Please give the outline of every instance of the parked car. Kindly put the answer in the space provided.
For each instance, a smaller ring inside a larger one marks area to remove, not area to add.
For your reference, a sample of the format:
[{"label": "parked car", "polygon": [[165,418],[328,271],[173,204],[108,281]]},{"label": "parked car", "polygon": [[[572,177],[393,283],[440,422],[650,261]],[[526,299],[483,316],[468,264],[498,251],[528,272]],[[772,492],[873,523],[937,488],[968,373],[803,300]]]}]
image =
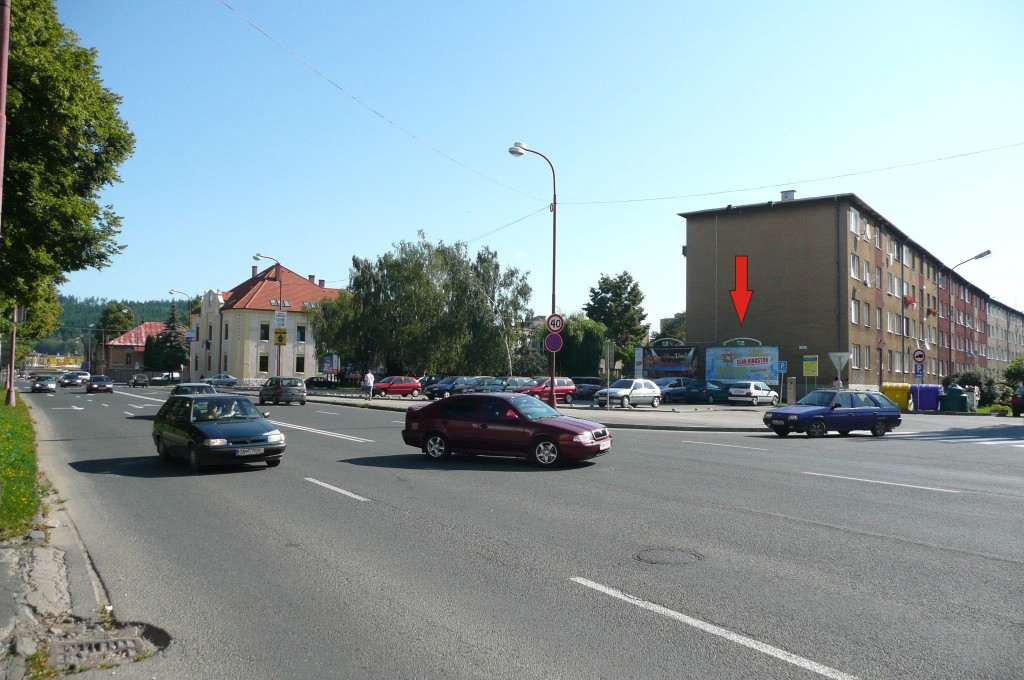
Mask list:
[{"label": "parked car", "polygon": [[152,377],[150,381],[152,385],[166,385],[180,382],[181,378],[180,373],[176,372],[165,372],[157,376]]},{"label": "parked car", "polygon": [[514,376],[508,376],[504,377],[496,377],[490,378],[476,385],[473,391],[478,392],[491,392],[514,391],[516,388],[528,382],[531,378]]},{"label": "parked car", "polygon": [[407,396],[415,398],[419,396],[421,389],[420,381],[416,377],[408,376],[391,376],[378,381],[374,386],[374,394],[384,397],[397,396]]},{"label": "parked car", "polygon": [[144,374],[138,374],[131,376],[127,383],[129,387],[149,387],[149,379],[148,375]]},{"label": "parked car", "polygon": [[656,409],[661,403],[661,390],[653,381],[645,379],[619,379],[607,388],[599,390],[595,393],[594,400],[600,406],[604,406],[609,403],[617,403],[624,408],[634,405],[649,405]]},{"label": "parked car", "polygon": [[763,419],[766,426],[780,436],[785,436],[792,432],[805,432],[810,437],[822,437],[829,431],[837,431],[844,437],[854,430],[868,430],[874,436],[881,436],[902,424],[899,406],[885,395],[875,392],[864,392],[849,390],[822,390],[811,391],[794,405],[771,409],[764,414]]},{"label": "parked car", "polygon": [[729,403],[728,394],[729,386],[719,380],[690,380],[682,387],[678,387],[667,390],[663,396],[663,403],[702,403],[706,404]]},{"label": "parked car", "polygon": [[231,375],[227,374],[218,374],[208,378],[204,378],[201,382],[216,386],[224,386],[233,387],[237,385],[238,379]]},{"label": "parked car", "polygon": [[86,392],[90,393],[107,392],[112,393],[114,390],[114,382],[109,376],[103,375],[92,375],[86,384]]},{"label": "parked car", "polygon": [[734,383],[730,386],[728,399],[732,403],[746,402],[756,406],[761,403],[769,403],[775,406],[779,401],[779,395],[765,383],[756,381],[740,381]]},{"label": "parked car", "polygon": [[683,388],[691,379],[680,377],[662,377],[654,380],[653,382],[659,387],[663,402],[665,399],[665,394],[667,390],[675,388]]},{"label": "parked car", "polygon": [[259,412],[249,399],[235,395],[222,394],[202,395],[172,395],[159,410],[154,420],[152,438],[161,459],[185,458],[193,471],[198,471],[204,464],[236,464],[263,461],[270,467],[278,467],[286,448],[285,436]]},{"label": "parked car", "polygon": [[171,395],[204,394],[215,394],[216,390],[213,386],[205,383],[179,383],[172,388]]},{"label": "parked car", "polygon": [[275,376],[266,380],[259,390],[258,397],[260,406],[271,400],[276,406],[282,402],[289,403],[297,401],[302,405],[306,404],[307,390],[306,385],[301,378]]},{"label": "parked car", "polygon": [[423,393],[431,400],[449,397],[453,392],[455,386],[464,384],[469,381],[474,379],[476,376],[447,376],[441,380],[428,386],[423,389]]},{"label": "parked car", "polygon": [[1014,417],[1019,417],[1024,410],[1024,387],[1017,387],[1011,398],[1011,410]]},{"label": "parked car", "polygon": [[[551,394],[550,377],[537,377],[516,389],[517,393],[527,394],[548,403]],[[568,405],[572,404],[575,398],[575,385],[571,379],[566,377],[556,377],[554,389],[556,402],[562,400]]]},{"label": "parked car", "polygon": [[31,392],[50,392],[55,393],[57,385],[56,380],[51,376],[37,376],[31,384],[30,388]]},{"label": "parked car", "polygon": [[426,374],[418,378],[421,385],[421,389],[425,389],[427,387],[443,380],[446,376],[443,374]]},{"label": "parked car", "polygon": [[610,452],[612,443],[612,435],[605,426],[599,423],[563,415],[543,402],[525,394],[501,392],[456,395],[434,403],[410,406],[406,413],[402,436],[405,444],[418,448],[432,459],[443,459],[454,453],[525,457],[543,466],[550,466],[566,460],[585,460]]},{"label": "parked car", "polygon": [[522,376],[511,376],[507,378],[503,378],[506,382],[502,391],[513,392],[530,382],[531,378]]},{"label": "parked car", "polygon": [[458,394],[462,393],[475,392],[479,390],[480,386],[488,381],[493,379],[493,376],[476,376],[460,385],[458,384],[453,386],[452,391],[453,394]]},{"label": "parked car", "polygon": [[597,391],[608,386],[608,381],[600,377],[580,376],[571,378],[575,386],[575,399],[592,400]]},{"label": "parked car", "polygon": [[341,388],[344,386],[342,381],[326,376],[315,376],[304,379],[307,389],[336,389]]}]

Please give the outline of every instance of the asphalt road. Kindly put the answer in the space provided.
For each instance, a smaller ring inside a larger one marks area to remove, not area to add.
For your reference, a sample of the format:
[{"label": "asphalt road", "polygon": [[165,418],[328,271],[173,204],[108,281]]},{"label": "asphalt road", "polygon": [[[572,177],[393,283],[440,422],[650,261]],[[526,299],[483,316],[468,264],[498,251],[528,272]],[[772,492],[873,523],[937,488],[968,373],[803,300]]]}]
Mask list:
[{"label": "asphalt road", "polygon": [[66,503],[121,621],[147,622],[165,629],[174,641],[157,657],[115,670],[119,678],[1024,678],[1024,540],[1019,529],[1024,502],[1024,430],[1014,422],[969,437],[945,427],[906,426],[894,435],[780,439],[773,434],[616,430],[614,452],[589,463],[545,471],[524,461],[478,458],[433,462],[400,442],[401,413],[316,404],[265,407],[289,438],[281,467],[214,468],[198,474],[159,461],[150,438],[151,419],[168,388],[118,389],[110,396],[63,390],[53,396],[24,394],[37,421],[40,461]]}]

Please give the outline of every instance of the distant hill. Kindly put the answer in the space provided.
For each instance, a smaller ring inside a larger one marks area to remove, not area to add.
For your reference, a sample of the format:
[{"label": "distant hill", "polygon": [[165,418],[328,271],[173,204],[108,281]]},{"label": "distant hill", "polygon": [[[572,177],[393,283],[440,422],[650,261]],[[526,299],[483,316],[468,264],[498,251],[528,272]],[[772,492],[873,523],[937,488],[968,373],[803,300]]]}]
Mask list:
[{"label": "distant hill", "polygon": [[133,311],[139,323],[146,321],[164,321],[169,317],[172,300],[152,300],[148,301],[114,300],[92,297],[80,299],[75,296],[67,296],[58,294],[58,300],[63,310],[60,319],[63,326],[50,336],[34,345],[35,351],[45,354],[70,354],[83,351],[83,338],[90,324],[97,324],[100,320],[103,308],[111,302],[122,304]]}]

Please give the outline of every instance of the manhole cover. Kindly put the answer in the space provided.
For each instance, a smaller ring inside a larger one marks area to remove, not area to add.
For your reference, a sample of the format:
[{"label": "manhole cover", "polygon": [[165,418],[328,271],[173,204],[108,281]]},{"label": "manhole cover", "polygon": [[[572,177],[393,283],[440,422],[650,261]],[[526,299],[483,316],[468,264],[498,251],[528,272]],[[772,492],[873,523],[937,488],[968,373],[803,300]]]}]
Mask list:
[{"label": "manhole cover", "polygon": [[659,565],[686,565],[695,563],[704,559],[703,555],[695,551],[687,549],[655,548],[639,552],[633,557],[638,561],[650,564]]},{"label": "manhole cover", "polygon": [[50,665],[55,668],[72,669],[83,667],[94,667],[102,664],[115,663],[130,660],[148,649],[145,642],[138,635],[117,637],[56,641],[50,643]]}]

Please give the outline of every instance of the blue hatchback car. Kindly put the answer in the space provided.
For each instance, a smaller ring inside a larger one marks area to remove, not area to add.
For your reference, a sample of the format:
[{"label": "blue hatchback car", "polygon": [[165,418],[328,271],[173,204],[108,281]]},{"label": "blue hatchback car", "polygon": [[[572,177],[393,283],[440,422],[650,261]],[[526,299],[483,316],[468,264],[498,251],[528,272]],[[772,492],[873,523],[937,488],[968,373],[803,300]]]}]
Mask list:
[{"label": "blue hatchback car", "polygon": [[762,416],[766,426],[780,436],[785,436],[792,432],[804,432],[810,437],[822,437],[829,431],[836,431],[844,437],[854,430],[869,430],[873,436],[879,437],[901,425],[901,413],[898,405],[882,393],[847,390],[823,390],[811,391],[793,406],[777,407],[769,410]]}]

